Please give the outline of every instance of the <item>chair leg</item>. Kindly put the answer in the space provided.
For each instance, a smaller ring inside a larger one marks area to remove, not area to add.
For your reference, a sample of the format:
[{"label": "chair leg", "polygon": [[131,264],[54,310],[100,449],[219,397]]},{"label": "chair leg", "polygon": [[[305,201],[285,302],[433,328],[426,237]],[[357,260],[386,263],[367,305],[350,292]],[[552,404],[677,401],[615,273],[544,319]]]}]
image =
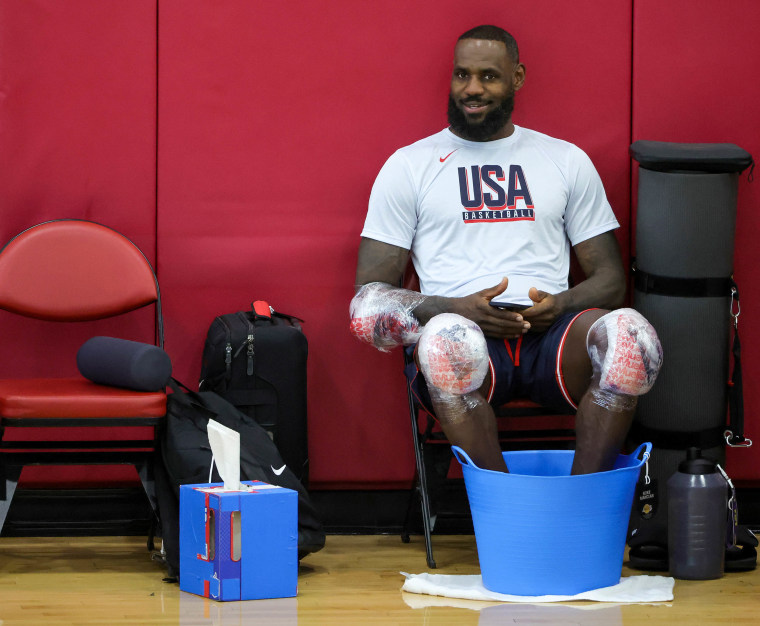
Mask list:
[{"label": "chair leg", "polygon": [[[417,420],[417,413],[412,393],[408,386],[408,394],[409,408],[411,420],[417,473],[416,490],[420,498],[422,519],[426,550],[426,558],[428,566],[433,570],[437,567],[433,557],[431,533],[434,522],[431,515],[427,477],[423,453],[423,447],[424,443],[419,432]],[[408,541],[407,527],[409,514],[408,509],[402,540],[406,536]]]},{"label": "chair leg", "polygon": [[[419,480],[419,474],[415,473],[413,486],[409,493],[407,507],[404,522],[402,527],[401,538],[403,543],[409,543],[411,534],[413,514],[418,503],[422,508],[422,493]],[[429,506],[428,506],[431,532],[435,528],[436,516],[432,511],[432,501],[428,495]],[[425,490],[429,495],[429,487]]]},{"label": "chair leg", "polygon": [[[425,543],[427,564],[432,570],[437,568],[433,555],[431,534],[435,520],[431,514],[431,510],[426,469],[423,450],[423,445],[429,434],[422,435],[419,431],[417,407],[408,375],[406,381],[408,406],[411,422],[417,474],[416,479],[415,490],[419,496]],[[408,531],[411,509],[410,505],[407,510],[407,514],[402,533],[402,541],[408,542]],[[405,352],[405,370],[413,365],[413,357]]]},{"label": "chair leg", "polygon": [[403,543],[409,543],[410,539],[410,534],[412,515],[415,508],[415,504],[419,497],[417,488],[418,480],[418,474],[415,472],[413,488],[410,489],[404,521],[401,533],[401,538]]},{"label": "chair leg", "polygon": [[155,515],[158,509],[157,499],[153,467],[154,459],[152,457],[141,460],[135,463],[135,466],[144,490],[147,496],[152,509]]},{"label": "chair leg", "polygon": [[416,457],[418,472],[417,490],[419,494],[426,549],[426,557],[428,566],[432,569],[436,569],[437,566],[433,557],[432,544],[432,532],[434,521],[431,511],[426,470],[422,450],[423,442],[417,442],[416,449]]},{"label": "chair leg", "polygon": [[16,488],[17,484],[21,474],[22,466],[7,465],[3,467],[3,474],[0,478],[0,532],[1,534]]}]

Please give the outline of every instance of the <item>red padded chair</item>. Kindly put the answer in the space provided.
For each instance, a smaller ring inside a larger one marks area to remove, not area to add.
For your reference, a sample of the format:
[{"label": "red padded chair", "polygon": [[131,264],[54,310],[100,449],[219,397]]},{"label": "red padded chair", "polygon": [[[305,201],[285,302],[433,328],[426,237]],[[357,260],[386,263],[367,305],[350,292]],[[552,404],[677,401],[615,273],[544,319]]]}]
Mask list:
[{"label": "red padded chair", "polygon": [[[152,507],[156,507],[152,462],[156,446],[156,431],[166,414],[166,395],[164,391],[142,392],[96,384],[82,377],[73,378],[0,379],[0,531],[3,525],[23,467],[27,465],[101,465],[130,464],[135,466]],[[42,223],[18,234],[0,252],[0,308],[22,316],[61,323],[91,321],[117,316],[151,304],[155,305],[157,325],[155,343],[163,348],[163,329],[158,282],[151,265],[139,249],[126,237],[103,225],[83,220],[65,219]],[[85,436],[98,441],[81,440]]]}]

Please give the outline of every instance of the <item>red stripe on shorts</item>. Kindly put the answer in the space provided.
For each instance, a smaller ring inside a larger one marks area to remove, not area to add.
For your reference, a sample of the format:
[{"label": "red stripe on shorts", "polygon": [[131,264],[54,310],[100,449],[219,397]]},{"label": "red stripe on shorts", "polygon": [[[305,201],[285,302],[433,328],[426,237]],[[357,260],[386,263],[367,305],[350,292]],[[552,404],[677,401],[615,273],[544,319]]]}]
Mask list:
[{"label": "red stripe on shorts", "polygon": [[587,312],[596,309],[587,309],[574,316],[566,328],[560,342],[557,353],[556,376],[556,380],[560,390],[566,400],[576,411],[578,407],[572,399],[565,385],[562,370],[562,358],[566,339],[570,329],[575,321],[582,315]]}]

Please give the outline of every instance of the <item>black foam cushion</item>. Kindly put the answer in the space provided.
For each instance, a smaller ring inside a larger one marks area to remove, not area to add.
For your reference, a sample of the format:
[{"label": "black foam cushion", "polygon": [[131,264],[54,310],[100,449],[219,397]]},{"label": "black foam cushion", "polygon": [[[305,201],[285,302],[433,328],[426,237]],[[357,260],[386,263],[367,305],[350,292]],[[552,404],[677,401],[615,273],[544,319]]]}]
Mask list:
[{"label": "black foam cushion", "polygon": [[678,143],[642,140],[638,140],[630,146],[631,156],[643,167],[647,169],[666,172],[681,171],[696,171],[710,173],[738,173],[753,165],[752,155],[736,145],[727,143],[719,144]]},{"label": "black foam cushion", "polygon": [[77,354],[77,366],[82,375],[95,383],[141,391],[159,391],[166,387],[172,372],[171,360],[164,350],[154,345],[117,338],[98,336],[90,339],[83,344]]}]

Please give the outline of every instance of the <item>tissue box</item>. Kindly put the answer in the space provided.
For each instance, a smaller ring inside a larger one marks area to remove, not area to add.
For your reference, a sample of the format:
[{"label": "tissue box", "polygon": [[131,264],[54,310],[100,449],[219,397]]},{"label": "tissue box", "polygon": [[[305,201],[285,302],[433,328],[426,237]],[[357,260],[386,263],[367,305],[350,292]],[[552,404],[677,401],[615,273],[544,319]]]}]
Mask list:
[{"label": "tissue box", "polygon": [[221,601],[292,597],[296,595],[298,570],[297,523],[298,495],[296,491],[256,481],[242,482],[245,491],[224,491],[222,483],[182,485],[180,489],[180,590]]}]

